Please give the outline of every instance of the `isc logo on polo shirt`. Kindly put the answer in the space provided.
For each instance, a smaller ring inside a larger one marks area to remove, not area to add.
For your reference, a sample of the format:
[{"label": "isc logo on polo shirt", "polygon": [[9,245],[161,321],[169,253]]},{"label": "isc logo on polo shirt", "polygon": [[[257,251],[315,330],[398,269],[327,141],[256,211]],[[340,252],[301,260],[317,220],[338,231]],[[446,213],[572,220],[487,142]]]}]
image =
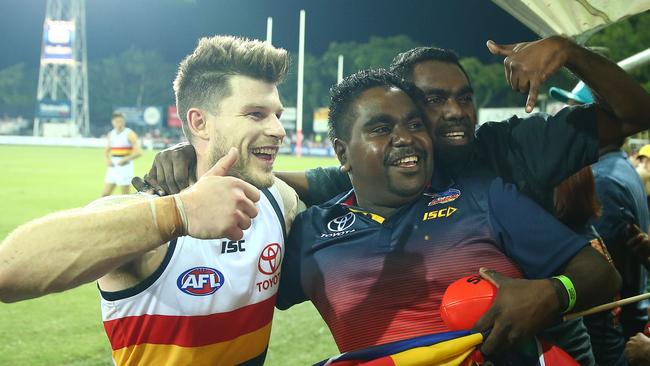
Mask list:
[{"label": "isc logo on polo shirt", "polygon": [[449,206],[448,207],[437,210],[426,212],[424,214],[422,221],[426,221],[428,220],[446,217],[448,217],[455,213],[458,209],[454,207],[450,206]]}]

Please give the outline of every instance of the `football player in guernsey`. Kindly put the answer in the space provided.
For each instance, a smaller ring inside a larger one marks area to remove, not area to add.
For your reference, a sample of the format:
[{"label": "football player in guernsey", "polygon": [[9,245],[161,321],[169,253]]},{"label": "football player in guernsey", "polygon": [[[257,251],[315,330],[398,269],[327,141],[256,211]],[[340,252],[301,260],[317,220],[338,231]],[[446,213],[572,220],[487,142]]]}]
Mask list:
[{"label": "football player in guernsey", "polygon": [[310,299],[328,325],[340,350],[345,352],[447,330],[440,317],[441,298],[448,285],[462,277],[479,273],[498,283],[499,290],[493,306],[474,326],[479,331],[490,331],[481,349],[488,356],[507,357],[502,351],[537,334],[565,313],[612,300],[620,284],[620,278],[613,267],[589,244],[589,240],[574,233],[529,199],[520,194],[514,186],[493,175],[452,178],[433,166],[433,145],[423,110],[424,96],[414,85],[402,83],[396,75],[383,70],[370,70],[351,75],[332,89],[329,120],[330,136],[342,169],[349,175],[353,189],[321,205],[312,207],[297,216],[287,243],[277,306],[283,309]]},{"label": "football player in guernsey", "polygon": [[183,121],[184,132],[197,153],[196,183],[177,195],[153,198],[142,195],[107,197],[84,208],[53,214],[26,224],[12,232],[0,246],[0,301],[12,302],[66,290],[97,279],[101,294],[102,317],[116,365],[261,365],[264,361],[270,333],[284,247],[284,237],[300,204],[295,192],[272,175],[271,171],[285,132],[279,120],[283,109],[276,86],[286,74],[288,66],[287,52],[264,42],[227,36],[201,38],[196,49],[181,62],[174,85],[177,106]]},{"label": "football player in guernsey", "polygon": [[105,185],[101,196],[106,196],[111,195],[116,185],[119,186],[122,194],[128,194],[134,174],[134,169],[133,160],[141,156],[142,153],[140,147],[137,134],[129,128],[125,127],[125,118],[123,114],[119,113],[113,113],[111,120],[113,129],[109,132],[105,152],[105,159],[108,167],[105,179]]}]

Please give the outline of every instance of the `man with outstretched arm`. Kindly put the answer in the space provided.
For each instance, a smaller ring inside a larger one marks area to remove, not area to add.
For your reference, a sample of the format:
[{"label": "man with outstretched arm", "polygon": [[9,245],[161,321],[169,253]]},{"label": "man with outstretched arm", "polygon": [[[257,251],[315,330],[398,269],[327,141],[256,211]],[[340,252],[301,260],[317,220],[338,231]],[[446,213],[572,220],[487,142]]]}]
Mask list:
[{"label": "man with outstretched arm", "polygon": [[196,183],[180,194],[155,198],[138,195],[100,200],[84,208],[52,214],[24,225],[10,234],[0,247],[0,301],[12,302],[66,290],[97,279],[101,294],[102,316],[116,364],[171,365],[212,365],[263,365],[269,339],[285,233],[298,209],[297,194],[285,184],[274,178],[271,172],[274,160],[285,134],[279,119],[283,109],[276,86],[286,75],[288,64],[287,52],[264,42],[226,36],[201,38],[196,49],[181,62],[174,85],[177,106],[183,122],[183,130],[197,153]]},{"label": "man with outstretched arm", "polygon": [[[581,237],[562,225],[551,215],[517,192],[515,187],[494,176],[452,177],[434,165],[432,142],[424,114],[416,103],[424,99],[416,88],[402,83],[397,76],[383,70],[370,70],[351,75],[333,88],[329,119],[331,139],[343,171],[349,175],[354,189],[321,205],[312,207],[298,215],[288,241],[277,307],[284,309],[306,300],[311,300],[328,325],[340,350],[345,352],[447,330],[440,317],[441,297],[447,286],[461,277],[479,273],[495,282],[499,288],[494,304],[475,326],[477,330],[489,333],[482,347],[482,352],[502,362],[513,346],[529,339],[554,322],[564,312],[582,309],[611,300],[621,282],[613,267]],[[574,285],[577,297],[568,296]]]},{"label": "man with outstretched arm", "polygon": [[[529,92],[526,110],[532,110],[539,86],[564,65],[590,86],[596,97],[595,104],[566,108],[552,116],[542,113],[523,118],[514,116],[502,123],[485,122],[474,134],[477,122],[477,113],[470,79],[454,53],[448,50],[429,47],[416,48],[395,56],[391,69],[413,83],[425,93],[428,113],[436,143],[436,161],[455,174],[473,175],[488,170],[517,185],[520,190],[552,212],[552,193],[555,186],[580,169],[598,160],[598,150],[633,134],[650,128],[650,95],[627,73],[611,61],[562,37],[555,36],[537,41],[504,46],[490,41],[487,46],[491,52],[505,57],[504,64],[507,81],[515,91]],[[301,173],[275,173],[296,189],[307,204],[321,203],[349,187],[348,178],[334,168],[328,170],[316,169]]]}]

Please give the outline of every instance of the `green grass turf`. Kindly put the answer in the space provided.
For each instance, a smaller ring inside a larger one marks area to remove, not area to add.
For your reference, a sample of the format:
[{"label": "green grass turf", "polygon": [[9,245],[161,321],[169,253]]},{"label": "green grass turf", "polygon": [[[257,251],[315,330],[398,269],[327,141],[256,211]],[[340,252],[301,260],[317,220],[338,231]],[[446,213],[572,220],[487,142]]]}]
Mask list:
[{"label": "green grass turf", "polygon": [[[95,284],[88,284],[67,292],[13,304],[0,304],[0,365],[111,365],[110,348],[101,323],[98,292]],[[97,198],[102,190],[105,171],[102,149],[57,147],[0,146],[0,236],[3,240],[16,226],[53,211],[82,206]],[[283,312],[276,311],[268,357],[266,365],[304,365],[313,363],[337,352],[329,331],[312,305],[305,303]],[[301,170],[309,167],[335,165],[334,159],[280,156],[275,167],[280,170]],[[142,158],[136,160],[136,174],[144,175],[153,159],[154,152],[146,152]]]}]

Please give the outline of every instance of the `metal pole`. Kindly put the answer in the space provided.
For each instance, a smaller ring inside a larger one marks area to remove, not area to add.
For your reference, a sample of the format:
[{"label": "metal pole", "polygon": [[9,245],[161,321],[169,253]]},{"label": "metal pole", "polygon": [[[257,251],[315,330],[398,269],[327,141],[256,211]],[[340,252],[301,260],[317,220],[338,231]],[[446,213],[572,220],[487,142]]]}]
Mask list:
[{"label": "metal pole", "polygon": [[272,35],[273,21],[272,17],[267,17],[267,25],[266,42],[269,42],[267,43],[272,44]]},{"label": "metal pole", "polygon": [[303,93],[304,71],[304,54],[305,32],[305,10],[301,10],[300,13],[299,40],[298,74],[297,97],[296,134],[296,155],[300,158],[302,151],[302,143],[303,105]]},{"label": "metal pole", "polygon": [[337,84],[341,82],[343,78],[343,74],[344,56],[340,54],[338,56],[338,63],[337,80]]},{"label": "metal pole", "polygon": [[629,72],[630,71],[642,66],[650,62],[650,48],[647,49],[625,59],[617,63],[623,69]]}]

